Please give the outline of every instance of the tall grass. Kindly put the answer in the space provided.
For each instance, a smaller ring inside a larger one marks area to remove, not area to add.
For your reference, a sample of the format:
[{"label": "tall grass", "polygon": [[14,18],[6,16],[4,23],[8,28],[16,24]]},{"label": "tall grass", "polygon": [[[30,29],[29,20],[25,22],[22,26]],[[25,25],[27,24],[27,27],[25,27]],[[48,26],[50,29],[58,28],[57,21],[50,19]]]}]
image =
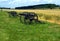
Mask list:
[{"label": "tall grass", "polygon": [[50,20],[47,22],[53,21],[55,23],[56,20],[56,23],[60,24],[60,9],[51,9],[53,10],[49,9],[43,10],[39,10],[35,9],[37,10],[13,10],[20,13],[21,12],[35,12],[39,17],[39,21],[41,19],[42,20],[43,18],[43,22],[45,20]]}]

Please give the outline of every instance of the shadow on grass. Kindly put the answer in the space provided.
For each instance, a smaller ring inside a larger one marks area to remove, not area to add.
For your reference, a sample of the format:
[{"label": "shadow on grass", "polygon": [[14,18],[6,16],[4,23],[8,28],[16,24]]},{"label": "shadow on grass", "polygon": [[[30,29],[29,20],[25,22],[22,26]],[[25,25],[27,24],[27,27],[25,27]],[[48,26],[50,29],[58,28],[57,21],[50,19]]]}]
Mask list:
[{"label": "shadow on grass", "polygon": [[[42,21],[36,21],[38,22],[33,21],[30,23],[23,23],[21,24],[30,25],[35,25],[42,24],[46,24],[48,22]],[[20,21],[20,23],[21,23],[21,22]]]}]

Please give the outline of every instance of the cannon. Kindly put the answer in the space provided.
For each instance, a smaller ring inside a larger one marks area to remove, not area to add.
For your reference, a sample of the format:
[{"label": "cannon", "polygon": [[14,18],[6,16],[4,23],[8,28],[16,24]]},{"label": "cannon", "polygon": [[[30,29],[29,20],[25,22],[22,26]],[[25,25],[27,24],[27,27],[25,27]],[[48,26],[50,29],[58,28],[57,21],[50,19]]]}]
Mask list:
[{"label": "cannon", "polygon": [[33,12],[24,12],[19,14],[20,18],[20,21],[23,23],[27,23],[31,24],[33,20],[34,21],[37,22],[38,20],[38,18],[37,14],[36,14]]},{"label": "cannon", "polygon": [[17,16],[17,12],[13,11],[9,11],[11,12],[7,12],[9,13],[9,17],[12,17],[10,16],[15,17]]}]

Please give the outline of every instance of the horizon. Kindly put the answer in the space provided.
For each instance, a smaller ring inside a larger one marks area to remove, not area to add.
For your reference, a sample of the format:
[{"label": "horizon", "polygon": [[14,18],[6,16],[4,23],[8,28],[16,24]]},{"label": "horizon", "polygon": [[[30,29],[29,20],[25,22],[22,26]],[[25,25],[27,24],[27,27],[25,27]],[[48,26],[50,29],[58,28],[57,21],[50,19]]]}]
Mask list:
[{"label": "horizon", "polygon": [[26,1],[22,0],[0,0],[0,7],[5,7],[12,8],[25,6],[37,5],[42,4],[53,4],[60,5],[60,0],[55,1],[57,0],[24,0]]}]

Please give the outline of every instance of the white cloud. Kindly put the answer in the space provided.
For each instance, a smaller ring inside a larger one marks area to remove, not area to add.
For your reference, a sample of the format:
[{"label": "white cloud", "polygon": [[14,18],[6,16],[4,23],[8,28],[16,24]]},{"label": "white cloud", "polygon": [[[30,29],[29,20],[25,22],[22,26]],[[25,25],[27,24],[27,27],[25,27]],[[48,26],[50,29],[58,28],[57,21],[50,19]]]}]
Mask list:
[{"label": "white cloud", "polygon": [[33,2],[40,2],[42,0],[30,0]]},{"label": "white cloud", "polygon": [[[41,2],[43,2],[41,1],[48,3],[52,3],[54,1],[52,0],[13,0],[8,3],[10,4],[22,4],[27,3],[31,3],[38,2],[36,3]],[[4,0],[2,1],[6,1],[8,0]]]},{"label": "white cloud", "polygon": [[38,4],[42,2],[49,3],[53,1],[51,0],[11,0],[13,1],[9,1],[8,5],[9,3],[9,5],[14,7],[15,6],[21,6],[32,5]]},{"label": "white cloud", "polygon": [[10,1],[9,4],[14,4],[21,1],[22,0],[12,0],[14,1]]},{"label": "white cloud", "polygon": [[54,2],[53,1],[53,0],[43,0],[48,3]]},{"label": "white cloud", "polygon": [[[0,6],[12,7],[21,6],[25,6],[32,5],[41,4],[52,3],[56,4],[60,4],[60,0],[0,0]],[[6,5],[5,6],[5,4],[6,4]]]},{"label": "white cloud", "polygon": [[24,0],[12,0],[14,1],[10,1],[9,4],[15,4],[22,3],[26,3],[28,1],[26,0],[22,1]]},{"label": "white cloud", "polygon": [[23,3],[27,3],[30,2],[28,3],[35,2],[40,2],[42,0],[12,0],[14,1],[10,1],[9,4],[14,4]]},{"label": "white cloud", "polygon": [[9,0],[0,0],[0,2],[7,1]]}]

